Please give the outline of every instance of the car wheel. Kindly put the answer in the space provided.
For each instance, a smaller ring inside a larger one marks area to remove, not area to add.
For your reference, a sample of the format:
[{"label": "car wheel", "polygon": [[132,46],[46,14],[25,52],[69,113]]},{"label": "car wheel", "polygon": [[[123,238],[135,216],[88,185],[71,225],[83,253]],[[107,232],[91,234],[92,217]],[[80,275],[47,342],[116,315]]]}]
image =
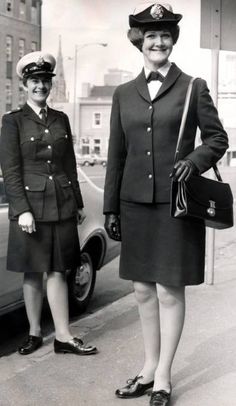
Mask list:
[{"label": "car wheel", "polygon": [[103,168],[104,166],[105,168],[107,164],[104,160],[102,163]]},{"label": "car wheel", "polygon": [[96,274],[90,254],[87,252],[81,252],[81,266],[73,270],[69,273],[68,280],[69,304],[71,313],[81,313],[85,311],[87,307],[91,297],[94,290],[95,283],[96,279]]},{"label": "car wheel", "polygon": [[90,164],[88,161],[85,161],[84,164],[84,166],[88,167]]}]

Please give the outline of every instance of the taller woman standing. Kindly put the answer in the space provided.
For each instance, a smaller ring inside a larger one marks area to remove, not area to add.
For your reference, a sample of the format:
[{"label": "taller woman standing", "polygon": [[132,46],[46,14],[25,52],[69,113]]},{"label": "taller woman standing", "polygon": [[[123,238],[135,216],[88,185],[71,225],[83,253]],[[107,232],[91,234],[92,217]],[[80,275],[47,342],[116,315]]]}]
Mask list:
[{"label": "taller woman standing", "polygon": [[96,348],[92,346],[85,346],[81,340],[72,336],[69,327],[68,300],[67,293],[66,270],[76,267],[80,264],[80,248],[77,227],[77,218],[82,222],[84,218],[83,207],[83,202],[77,177],[76,164],[70,127],[68,118],[64,113],[49,108],[46,102],[52,87],[52,79],[54,75],[55,59],[52,55],[40,52],[33,52],[22,57],[17,64],[16,70],[18,75],[23,81],[24,88],[27,94],[27,101],[24,106],[3,116],[0,145],[0,156],[7,197],[9,201],[9,213],[10,223],[7,262],[7,270],[24,273],[24,279],[23,288],[26,310],[29,322],[29,334],[26,340],[19,348],[19,354],[24,355],[32,353],[40,347],[43,342],[40,323],[43,297],[43,274],[47,273],[47,296],[55,327],[56,338],[54,342],[54,352],[68,352],[80,355],[88,355],[96,352]]},{"label": "taller woman standing", "polygon": [[[111,117],[111,126],[104,202],[105,226],[110,238],[121,240],[120,277],[133,281],[142,328],[145,355],[143,366],[125,386],[115,391],[118,398],[131,398],[143,395],[147,389],[152,388],[151,406],[163,406],[168,404],[171,396],[171,367],[183,328],[185,312],[185,286],[201,284],[204,280],[205,228],[202,221],[177,220],[170,217],[170,198],[171,176],[175,181],[186,180],[194,173],[200,174],[207,170],[222,157],[228,145],[227,136],[221,124],[204,79],[195,79],[180,158],[173,171],[174,157],[183,108],[190,77],[168,59],[179,36],[179,25],[182,15],[173,13],[171,6],[156,4],[144,5],[129,16],[129,26],[128,37],[143,55],[144,68],[137,78],[118,87],[114,93]],[[202,142],[196,149],[194,146],[197,127],[200,129]]]}]

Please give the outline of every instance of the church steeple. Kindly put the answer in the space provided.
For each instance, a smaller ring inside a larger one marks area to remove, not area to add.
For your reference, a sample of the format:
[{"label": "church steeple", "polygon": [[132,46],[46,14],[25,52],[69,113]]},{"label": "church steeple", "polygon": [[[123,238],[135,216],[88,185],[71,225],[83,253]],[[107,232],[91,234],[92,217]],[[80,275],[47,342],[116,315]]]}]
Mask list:
[{"label": "church steeple", "polygon": [[66,95],[66,85],[64,73],[63,58],[62,53],[61,40],[61,36],[59,36],[59,46],[57,58],[56,71],[56,75],[54,80],[53,93],[53,102],[66,102],[68,101]]}]

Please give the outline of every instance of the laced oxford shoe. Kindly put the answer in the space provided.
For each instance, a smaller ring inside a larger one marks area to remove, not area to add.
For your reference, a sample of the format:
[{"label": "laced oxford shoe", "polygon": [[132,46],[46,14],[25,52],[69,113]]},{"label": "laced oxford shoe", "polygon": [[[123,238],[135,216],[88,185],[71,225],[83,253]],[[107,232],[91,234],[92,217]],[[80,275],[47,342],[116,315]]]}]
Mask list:
[{"label": "laced oxford shoe", "polygon": [[27,355],[32,353],[41,347],[43,343],[43,340],[41,336],[37,336],[29,335],[26,340],[22,345],[22,346],[18,348],[18,350],[19,354],[23,355]]},{"label": "laced oxford shoe", "polygon": [[145,384],[139,383],[139,380],[143,378],[142,376],[136,376],[135,378],[127,380],[127,385],[121,389],[117,389],[115,393],[117,397],[122,398],[134,398],[139,397],[144,395],[147,390],[153,387],[154,383],[154,381]]},{"label": "laced oxford shoe", "polygon": [[150,404],[150,406],[167,406],[169,403],[171,395],[171,392],[166,392],[165,390],[161,390],[159,391],[153,391],[151,395]]},{"label": "laced oxford shoe", "polygon": [[96,347],[94,346],[86,346],[80,338],[75,337],[70,340],[66,342],[62,342],[57,340],[56,338],[54,341],[54,349],[55,353],[71,353],[79,355],[90,355],[95,354],[98,352]]}]

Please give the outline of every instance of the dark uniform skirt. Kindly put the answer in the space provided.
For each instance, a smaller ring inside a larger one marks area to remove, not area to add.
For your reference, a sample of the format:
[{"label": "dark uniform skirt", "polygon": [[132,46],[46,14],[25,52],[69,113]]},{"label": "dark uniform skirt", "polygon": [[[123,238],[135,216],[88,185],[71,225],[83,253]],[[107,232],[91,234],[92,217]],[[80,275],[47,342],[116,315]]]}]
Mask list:
[{"label": "dark uniform skirt", "polygon": [[204,281],[205,247],[205,224],[201,221],[191,221],[184,219],[174,219],[170,217],[170,204],[140,204],[131,202],[121,201],[121,230],[122,238],[120,262],[120,277],[124,279],[146,282],[154,282],[171,286],[180,286],[200,284]]},{"label": "dark uniform skirt", "polygon": [[21,272],[49,272],[51,271],[64,272],[68,269],[72,269],[80,264],[80,247],[76,219],[75,218],[57,222],[52,222],[48,223],[36,222],[36,231],[31,234],[22,231],[17,221],[11,220],[10,223],[8,248],[7,261],[7,269],[12,271]]}]

